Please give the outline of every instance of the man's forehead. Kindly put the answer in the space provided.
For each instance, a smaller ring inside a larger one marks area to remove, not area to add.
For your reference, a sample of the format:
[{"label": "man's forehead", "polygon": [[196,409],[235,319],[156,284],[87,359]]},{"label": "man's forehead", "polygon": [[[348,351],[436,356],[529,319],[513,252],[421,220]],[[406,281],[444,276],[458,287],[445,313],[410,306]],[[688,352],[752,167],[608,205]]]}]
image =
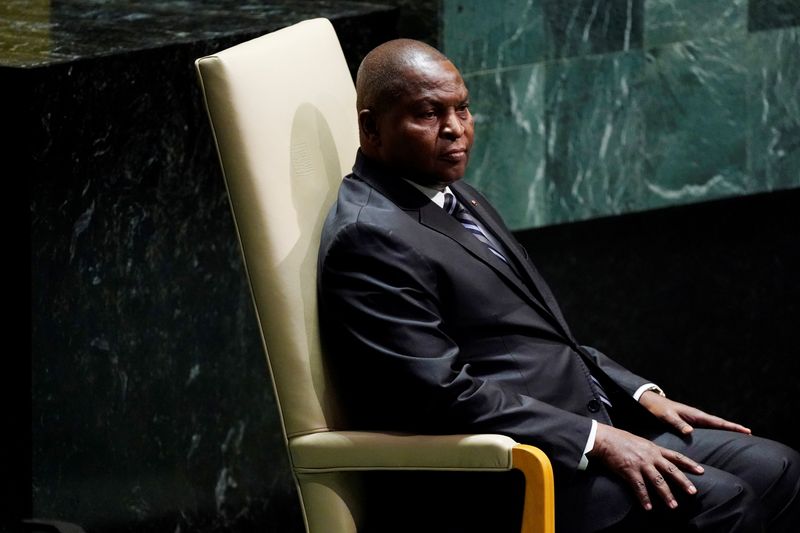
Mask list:
[{"label": "man's forehead", "polygon": [[436,103],[445,101],[450,102],[456,99],[459,103],[469,99],[469,93],[467,88],[462,84],[457,85],[441,84],[436,85],[422,86],[415,90],[407,90],[404,95],[404,100],[413,104]]},{"label": "man's forehead", "polygon": [[427,61],[429,62],[409,65],[403,69],[401,76],[404,78],[406,87],[411,91],[443,89],[451,91],[461,91],[466,92],[467,88],[459,72],[451,62],[447,61]]}]

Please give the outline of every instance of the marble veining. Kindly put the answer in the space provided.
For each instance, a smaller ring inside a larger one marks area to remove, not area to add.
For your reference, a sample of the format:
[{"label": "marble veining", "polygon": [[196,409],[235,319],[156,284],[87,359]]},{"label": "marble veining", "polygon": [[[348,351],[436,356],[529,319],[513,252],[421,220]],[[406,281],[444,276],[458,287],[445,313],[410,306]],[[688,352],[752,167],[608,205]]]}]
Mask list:
[{"label": "marble veining", "polygon": [[746,94],[749,65],[740,59],[746,57],[746,40],[742,35],[701,39],[676,43],[648,51],[647,64],[642,81],[646,125],[644,162],[648,171],[644,178],[652,195],[644,197],[645,206],[659,207],[675,200],[719,197],[754,189],[747,167],[747,143],[741,129],[747,124],[747,109],[750,104]]},{"label": "marble veining", "polygon": [[699,38],[726,35],[745,35],[747,28],[747,18],[748,0],[704,0],[700,2],[693,0],[646,0],[644,15],[644,39],[646,48],[662,44]]},{"label": "marble veining", "polygon": [[542,0],[548,44],[548,58],[558,58],[618,51],[628,51],[642,46],[643,0]]},{"label": "marble veining", "polygon": [[540,0],[510,0],[503,3],[504,8],[500,10],[494,2],[482,2],[474,1],[443,2],[442,8],[444,22],[442,32],[442,41],[446,44],[448,54],[459,58],[459,67],[465,72],[473,72],[521,65],[545,58],[547,54],[547,45],[544,30],[544,15],[541,9]]},{"label": "marble veining", "polygon": [[588,218],[602,214],[601,209],[610,214],[625,212],[641,192],[641,164],[636,164],[636,155],[641,149],[644,127],[642,119],[640,93],[631,89],[640,73],[644,62],[641,53],[637,51],[603,56],[593,56],[573,61],[565,61],[549,64],[546,71],[547,144],[546,155],[546,172],[548,177],[547,198],[543,202],[547,210],[547,220],[558,222]]}]

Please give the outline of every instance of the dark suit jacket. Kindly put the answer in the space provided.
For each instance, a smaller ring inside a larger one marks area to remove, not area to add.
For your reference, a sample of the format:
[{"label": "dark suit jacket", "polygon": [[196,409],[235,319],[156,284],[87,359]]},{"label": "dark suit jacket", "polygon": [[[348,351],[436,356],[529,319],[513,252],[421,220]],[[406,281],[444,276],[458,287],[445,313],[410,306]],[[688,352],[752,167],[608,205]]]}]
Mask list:
[{"label": "dark suit jacket", "polygon": [[[522,248],[484,197],[462,181],[451,185],[451,190],[500,241],[513,268],[495,256],[453,218],[399,176],[359,153],[351,175],[346,176],[323,228],[319,258],[319,295],[322,338],[353,428],[431,433],[500,433],[541,448],[554,464],[558,508],[575,514],[576,505],[594,514],[590,524],[605,525],[619,518],[629,507],[628,500],[615,504],[607,499],[611,492],[628,494],[615,477],[592,468],[577,471],[593,418],[606,423],[608,415],[590,384],[589,373],[601,380],[617,411],[646,416],[631,394],[648,381],[628,371],[599,351],[577,344],[551,292]],[[557,513],[562,526],[573,518]],[[569,530],[586,530],[580,520]]]}]

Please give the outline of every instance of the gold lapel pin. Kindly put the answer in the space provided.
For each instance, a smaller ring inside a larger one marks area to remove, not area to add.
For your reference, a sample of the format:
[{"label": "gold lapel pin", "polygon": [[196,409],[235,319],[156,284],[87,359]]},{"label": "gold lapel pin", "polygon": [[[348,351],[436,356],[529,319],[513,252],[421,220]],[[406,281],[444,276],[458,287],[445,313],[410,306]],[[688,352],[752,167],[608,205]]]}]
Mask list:
[{"label": "gold lapel pin", "polygon": [[471,200],[471,203],[473,206],[477,206],[478,204],[478,203],[475,199]]}]

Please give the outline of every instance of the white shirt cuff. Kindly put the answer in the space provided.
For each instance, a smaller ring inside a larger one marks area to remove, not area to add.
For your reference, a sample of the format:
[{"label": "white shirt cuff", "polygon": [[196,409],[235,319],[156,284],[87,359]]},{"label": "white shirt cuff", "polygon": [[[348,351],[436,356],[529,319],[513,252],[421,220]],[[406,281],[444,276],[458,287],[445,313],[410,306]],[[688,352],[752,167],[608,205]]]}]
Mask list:
[{"label": "white shirt cuff", "polygon": [[666,396],[665,395],[662,389],[656,385],[652,383],[648,383],[643,385],[637,389],[633,396],[634,400],[639,401],[642,394],[648,390],[652,390],[662,396]]},{"label": "white shirt cuff", "polygon": [[595,440],[597,428],[597,420],[591,420],[592,424],[585,448],[582,456],[579,462],[578,466],[578,470],[585,470],[588,466],[588,459],[587,455],[593,448]]}]

